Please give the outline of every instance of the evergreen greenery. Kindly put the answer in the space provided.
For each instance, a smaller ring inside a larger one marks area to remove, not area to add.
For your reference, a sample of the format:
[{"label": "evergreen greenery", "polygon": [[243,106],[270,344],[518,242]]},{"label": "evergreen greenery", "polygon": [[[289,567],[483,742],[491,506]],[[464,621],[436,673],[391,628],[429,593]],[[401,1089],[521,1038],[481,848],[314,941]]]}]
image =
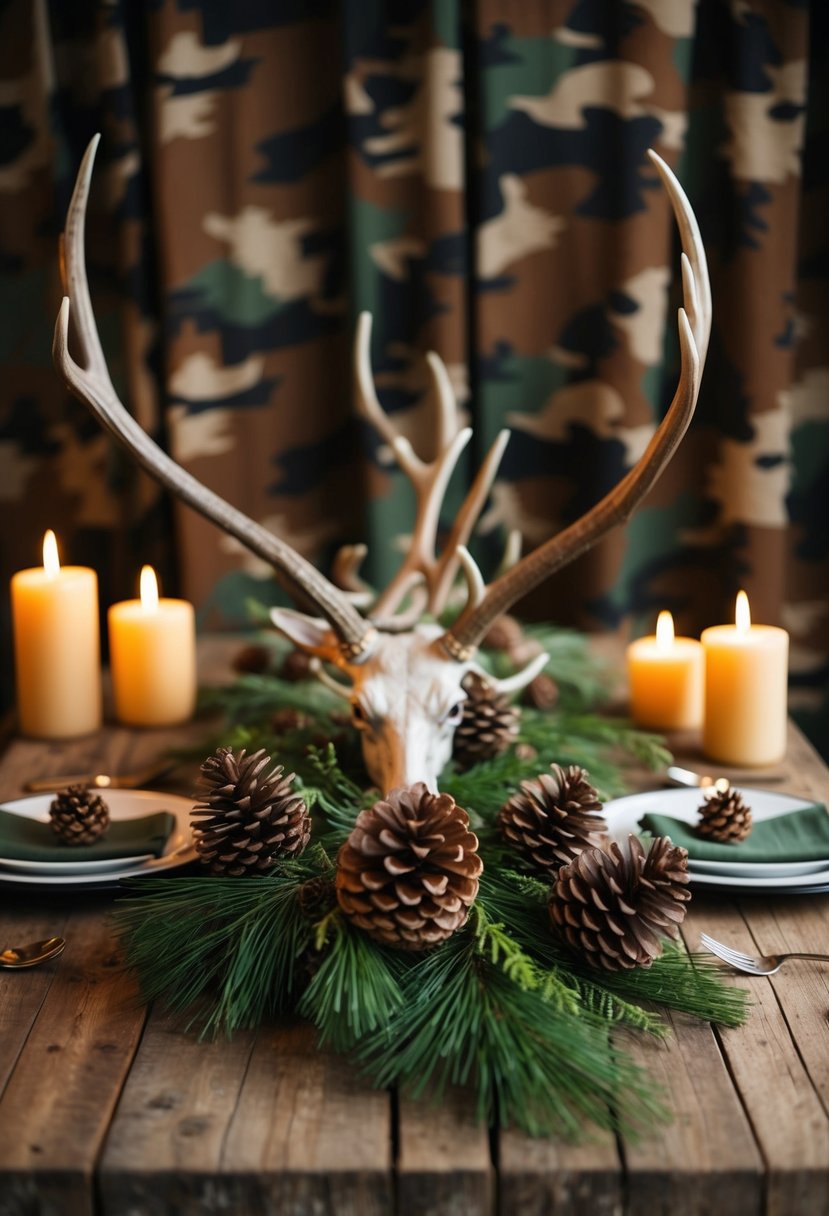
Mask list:
[{"label": "evergreen greenery", "polygon": [[[437,949],[418,954],[382,948],[344,920],[333,900],[304,899],[304,891],[334,888],[335,856],[360,810],[375,799],[361,787],[359,760],[349,741],[341,748],[316,742],[330,732],[331,694],[313,683],[292,684],[267,676],[246,676],[211,697],[229,716],[222,742],[235,746],[268,747],[296,776],[314,818],[313,844],[301,858],[283,861],[265,877],[162,876],[132,881],[133,892],[114,913],[129,965],[137,971],[145,999],[162,998],[174,1009],[190,1009],[203,1034],[228,1033],[289,1011],[299,1012],[318,1028],[321,1043],[357,1059],[377,1086],[399,1085],[416,1096],[438,1097],[447,1084],[471,1085],[481,1118],[538,1134],[580,1135],[588,1122],[634,1134],[665,1115],[647,1074],[627,1056],[618,1027],[659,1035],[667,1031],[654,1003],[732,1026],[744,1019],[746,993],[722,984],[711,961],[670,945],[650,969],[600,974],[572,955],[552,936],[547,909],[548,887],[505,848],[494,827],[498,809],[521,780],[535,775],[553,761],[582,764],[607,794],[621,789],[618,751],[658,765],[666,759],[660,740],[592,712],[589,701],[603,684],[568,634],[559,648],[569,664],[565,703],[553,715],[524,710],[521,741],[537,749],[537,757],[523,760],[515,750],[463,773],[449,771],[440,783],[472,817],[485,865],[478,898],[465,927]],[[307,714],[307,724],[276,736],[267,719],[287,704]],[[556,653],[547,631],[543,643]]]}]

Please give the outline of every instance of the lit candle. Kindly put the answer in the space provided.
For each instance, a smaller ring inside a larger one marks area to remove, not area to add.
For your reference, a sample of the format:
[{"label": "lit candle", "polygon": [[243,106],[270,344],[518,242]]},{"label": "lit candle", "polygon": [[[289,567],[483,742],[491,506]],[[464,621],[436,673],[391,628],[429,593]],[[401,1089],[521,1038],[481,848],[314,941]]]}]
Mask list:
[{"label": "lit candle", "polygon": [[662,730],[695,729],[701,726],[703,710],[704,658],[702,645],[695,639],[675,636],[671,612],[664,611],[659,614],[655,634],[635,640],[627,648],[627,665],[632,716],[639,725]]},{"label": "lit candle", "polygon": [[101,721],[101,681],[97,578],[94,570],[86,567],[60,565],[55,533],[48,530],[43,540],[43,566],[21,570],[11,577],[11,594],[19,728],[26,735],[43,738],[65,738],[87,734],[99,728]]},{"label": "lit candle", "polygon": [[125,724],[143,726],[167,726],[185,721],[193,714],[196,690],[195,622],[192,604],[179,599],[159,598],[156,577],[151,567],[145,566],[141,571],[139,600],[123,601],[112,606],[108,613],[110,656],[116,717]]},{"label": "lit candle", "polygon": [[703,749],[709,757],[726,764],[758,766],[776,763],[784,757],[786,745],[787,704],[788,633],[779,627],[751,625],[749,602],[744,591],[737,595],[734,624],[706,629],[701,638],[706,658],[706,687]]}]

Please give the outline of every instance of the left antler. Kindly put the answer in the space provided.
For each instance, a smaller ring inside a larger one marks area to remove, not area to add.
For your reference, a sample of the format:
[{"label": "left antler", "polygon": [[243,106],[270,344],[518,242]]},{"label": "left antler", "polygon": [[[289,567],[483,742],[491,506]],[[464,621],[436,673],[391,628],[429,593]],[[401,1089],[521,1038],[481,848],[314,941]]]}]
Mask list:
[{"label": "left antler", "polygon": [[705,255],[698,227],[687,197],[670,169],[655,152],[648,153],[661,177],[672,204],[682,240],[682,274],[684,307],[677,311],[681,360],[680,380],[671,405],[641,459],[612,491],[572,525],[531,552],[489,586],[479,604],[470,603],[440,642],[452,657],[465,660],[472,656],[492,623],[519,599],[590,548],[615,525],[625,522],[654,484],[672,456],[689,425],[696,403],[711,327],[711,295]]}]

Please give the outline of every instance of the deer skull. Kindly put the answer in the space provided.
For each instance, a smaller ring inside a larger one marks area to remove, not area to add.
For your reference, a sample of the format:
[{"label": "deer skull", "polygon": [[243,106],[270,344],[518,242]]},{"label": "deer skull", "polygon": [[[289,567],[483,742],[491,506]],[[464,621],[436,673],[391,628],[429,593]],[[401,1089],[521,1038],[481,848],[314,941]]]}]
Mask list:
[{"label": "deer skull", "polygon": [[[53,352],[56,366],[66,385],[159,482],[273,566],[277,578],[297,601],[313,603],[320,617],[282,609],[273,611],[273,623],[296,645],[317,658],[319,678],[350,702],[354,726],[360,731],[367,772],[382,791],[423,780],[434,790],[452,751],[453,734],[463,711],[463,680],[475,667],[474,654],[492,623],[524,595],[596,543],[612,527],[626,520],[657,479],[686,431],[695,407],[711,326],[711,300],[704,250],[691,206],[670,169],[652,151],[649,155],[668,193],[681,234],[684,305],[678,315],[682,373],[672,403],[641,459],[614,489],[574,524],[509,566],[488,588],[465,546],[492,486],[509,432],[500,432],[458,513],[446,543],[437,551],[440,509],[449,479],[472,431],[461,427],[447,372],[437,355],[427,354],[438,409],[436,458],[423,462],[384,413],[374,390],[370,364],[370,316],[361,316],[354,350],[359,409],[382,435],[416,491],[417,515],[410,549],[397,574],[363,616],[357,608],[371,598],[356,574],[363,548],[350,545],[336,561],[346,589],[333,585],[289,546],[223,500],[181,468],[144,433],[119,400],[111,382],[94,319],[85,267],[84,224],[97,135],[84,156],[67,217],[62,265],[65,295],[56,325]],[[433,618],[444,612],[460,571],[466,580],[467,603],[448,631],[421,619],[426,612]],[[500,692],[518,691],[542,668],[548,656],[540,654],[522,671],[494,683]],[[74,357],[69,351],[70,310],[79,345]],[[334,677],[325,665],[344,674],[347,684]]]}]

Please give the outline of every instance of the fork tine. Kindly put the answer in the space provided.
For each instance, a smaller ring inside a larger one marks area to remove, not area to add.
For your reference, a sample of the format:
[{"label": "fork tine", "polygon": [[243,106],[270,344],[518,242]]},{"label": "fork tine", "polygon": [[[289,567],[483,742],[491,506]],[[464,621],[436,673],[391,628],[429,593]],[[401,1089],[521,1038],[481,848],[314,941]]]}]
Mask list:
[{"label": "fork tine", "polygon": [[703,933],[701,936],[702,943],[713,953],[725,961],[732,963],[738,962],[742,965],[747,965],[754,962],[752,957],[742,952],[736,950],[714,939]]}]

